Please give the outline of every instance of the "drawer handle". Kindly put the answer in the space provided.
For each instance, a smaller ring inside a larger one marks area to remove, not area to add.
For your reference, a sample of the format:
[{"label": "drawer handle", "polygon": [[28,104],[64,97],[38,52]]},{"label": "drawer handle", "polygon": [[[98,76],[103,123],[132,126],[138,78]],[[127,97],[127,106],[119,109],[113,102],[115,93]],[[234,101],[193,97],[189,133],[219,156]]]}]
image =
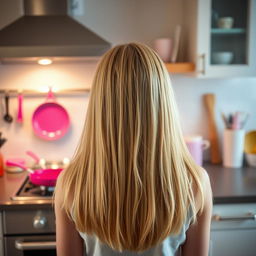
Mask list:
[{"label": "drawer handle", "polygon": [[217,214],[215,215],[213,215],[212,219],[215,221],[235,221],[252,220],[256,220],[256,214],[253,213],[249,213],[243,216],[221,216]]},{"label": "drawer handle", "polygon": [[49,241],[31,242],[24,242],[20,240],[16,240],[15,243],[15,245],[16,249],[21,250],[32,250],[49,249],[55,249],[56,247],[56,242],[54,241]]}]

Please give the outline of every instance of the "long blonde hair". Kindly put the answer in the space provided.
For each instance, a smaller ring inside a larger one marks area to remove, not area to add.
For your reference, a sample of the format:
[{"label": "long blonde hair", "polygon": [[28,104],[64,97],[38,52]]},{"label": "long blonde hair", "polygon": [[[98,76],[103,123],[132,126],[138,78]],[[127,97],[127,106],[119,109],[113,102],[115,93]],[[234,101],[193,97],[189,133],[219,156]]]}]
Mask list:
[{"label": "long blonde hair", "polygon": [[117,250],[143,251],[160,243],[168,236],[178,234],[188,215],[188,209],[192,209],[193,216],[196,217],[194,185],[202,195],[202,190],[199,167],[195,164],[188,152],[184,142],[181,130],[175,101],[168,72],[163,63],[155,52],[147,46],[136,43],[130,43],[112,48],[103,57],[97,69],[94,79],[89,102],[84,129],[74,157],[69,166],[63,173],[60,184],[63,195],[63,206],[69,216],[73,219],[78,230],[85,233],[95,235],[104,243]]}]

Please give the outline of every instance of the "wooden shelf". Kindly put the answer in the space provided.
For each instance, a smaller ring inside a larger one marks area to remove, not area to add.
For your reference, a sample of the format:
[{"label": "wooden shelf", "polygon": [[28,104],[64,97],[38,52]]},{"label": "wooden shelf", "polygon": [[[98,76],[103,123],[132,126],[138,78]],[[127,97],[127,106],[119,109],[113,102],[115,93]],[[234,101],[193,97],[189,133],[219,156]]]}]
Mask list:
[{"label": "wooden shelf", "polygon": [[183,73],[194,72],[195,70],[195,64],[190,62],[182,62],[180,63],[165,63],[167,70],[171,73]]}]

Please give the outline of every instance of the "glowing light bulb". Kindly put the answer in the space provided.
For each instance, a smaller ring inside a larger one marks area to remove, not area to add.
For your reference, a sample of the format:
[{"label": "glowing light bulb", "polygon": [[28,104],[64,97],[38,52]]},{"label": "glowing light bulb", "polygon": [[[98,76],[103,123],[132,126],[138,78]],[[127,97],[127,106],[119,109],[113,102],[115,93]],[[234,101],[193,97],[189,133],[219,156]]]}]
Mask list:
[{"label": "glowing light bulb", "polygon": [[40,59],[38,60],[38,64],[43,65],[48,65],[52,64],[52,60],[51,59],[43,58],[45,59]]},{"label": "glowing light bulb", "polygon": [[41,86],[38,90],[40,91],[38,92],[47,93],[49,92],[49,86]]},{"label": "glowing light bulb", "polygon": [[58,92],[61,90],[59,88],[45,85],[43,86],[41,86],[38,90],[39,92],[44,93],[48,93],[50,90],[54,93]]}]

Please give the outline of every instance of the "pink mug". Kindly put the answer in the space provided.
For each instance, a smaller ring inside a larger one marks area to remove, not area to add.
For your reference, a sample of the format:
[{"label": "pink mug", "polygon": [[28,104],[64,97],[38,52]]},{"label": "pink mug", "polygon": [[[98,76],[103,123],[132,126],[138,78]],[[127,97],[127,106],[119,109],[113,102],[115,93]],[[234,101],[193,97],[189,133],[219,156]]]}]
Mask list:
[{"label": "pink mug", "polygon": [[153,48],[164,62],[170,62],[172,50],[172,39],[170,38],[159,38],[155,40],[154,40],[153,44]]},{"label": "pink mug", "polygon": [[184,138],[189,151],[195,161],[198,165],[202,166],[203,160],[203,151],[208,148],[209,148],[210,144],[211,143],[207,140],[203,140],[202,137],[203,136],[187,136]]}]

